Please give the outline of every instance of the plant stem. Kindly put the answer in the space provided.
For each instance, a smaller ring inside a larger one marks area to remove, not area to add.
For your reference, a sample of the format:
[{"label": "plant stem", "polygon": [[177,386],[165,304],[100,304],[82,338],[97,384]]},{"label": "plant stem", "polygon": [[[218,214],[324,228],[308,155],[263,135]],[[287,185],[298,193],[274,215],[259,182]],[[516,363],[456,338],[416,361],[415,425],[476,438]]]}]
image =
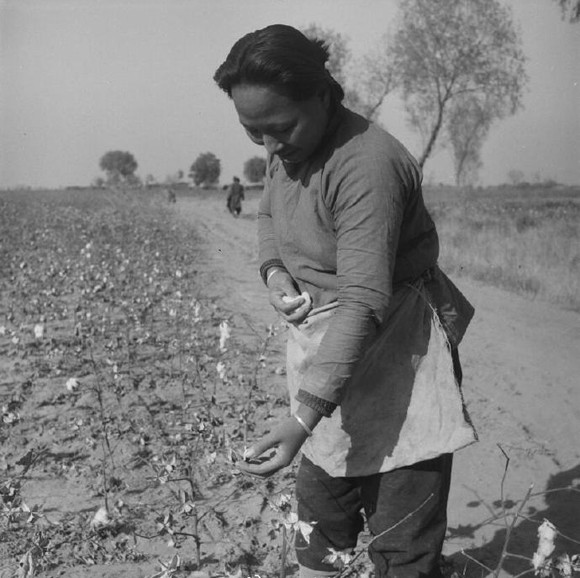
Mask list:
[{"label": "plant stem", "polygon": [[519,516],[521,512],[528,500],[531,494],[533,487],[533,483],[529,488],[527,492],[518,509],[514,515],[511,523],[507,528],[503,546],[499,562],[493,574],[494,578],[498,578],[502,568],[504,561],[507,556],[507,548],[513,531],[518,520]]},{"label": "plant stem", "polygon": [[286,568],[287,546],[287,536],[286,527],[282,524],[282,546],[281,559],[280,578],[286,578]]},{"label": "plant stem", "polygon": [[506,461],[505,462],[504,470],[501,481],[500,486],[500,496],[501,506],[503,513],[503,517],[505,524],[506,528],[508,527],[507,514],[505,506],[505,502],[504,489],[506,479],[509,466],[510,459],[506,452],[503,449],[500,444],[496,444],[504,456]]},{"label": "plant stem", "polygon": [[463,550],[461,550],[461,554],[485,570],[490,574],[492,574],[493,570],[482,563],[470,555],[468,554]]},{"label": "plant stem", "polygon": [[199,537],[199,529],[198,531],[199,523],[199,519],[198,514],[197,507],[194,507],[193,512],[193,516],[194,538],[196,549],[196,560],[198,568],[201,568],[201,541]]}]

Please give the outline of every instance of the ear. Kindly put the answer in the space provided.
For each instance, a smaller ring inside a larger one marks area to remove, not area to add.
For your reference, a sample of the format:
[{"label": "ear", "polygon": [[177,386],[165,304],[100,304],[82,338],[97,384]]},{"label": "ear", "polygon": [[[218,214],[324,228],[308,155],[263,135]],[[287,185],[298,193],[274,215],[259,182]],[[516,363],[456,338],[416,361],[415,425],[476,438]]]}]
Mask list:
[{"label": "ear", "polygon": [[324,108],[329,109],[331,102],[331,91],[330,87],[326,84],[318,91],[317,95],[320,99]]}]

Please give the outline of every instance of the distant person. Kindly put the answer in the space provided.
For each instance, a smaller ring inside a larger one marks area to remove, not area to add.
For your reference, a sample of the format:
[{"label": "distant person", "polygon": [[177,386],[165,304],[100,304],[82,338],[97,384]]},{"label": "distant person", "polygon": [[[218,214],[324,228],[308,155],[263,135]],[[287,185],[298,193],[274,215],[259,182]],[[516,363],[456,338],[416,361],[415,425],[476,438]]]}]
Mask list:
[{"label": "distant person", "polygon": [[266,149],[268,167],[258,217],[260,271],[273,306],[289,324],[287,367],[292,412],[252,443],[236,466],[247,474],[265,478],[289,465],[300,450],[302,455],[295,485],[299,521],[310,528],[308,540],[298,531],[295,543],[301,578],[335,577],[336,569],[328,559],[335,550],[352,551],[365,520],[374,538],[368,548],[378,578],[441,578],[439,561],[446,530],[446,512],[453,452],[473,442],[476,437],[460,398],[461,370],[457,348],[474,310],[437,265],[440,248],[436,228],[423,202],[420,165],[393,136],[342,105],[344,91],[328,70],[329,49],[320,41],[311,40],[290,26],[274,25],[246,35],[235,44],[213,78],[232,100],[240,122],[250,139]]},{"label": "distant person", "polygon": [[171,188],[167,189],[167,199],[170,204],[176,203],[176,195],[174,189],[170,187]]},{"label": "distant person", "polygon": [[244,188],[240,181],[239,177],[233,176],[233,182],[230,186],[228,191],[227,202],[227,207],[230,212],[234,217],[238,217],[240,215],[242,208],[242,202],[245,198],[244,193]]}]

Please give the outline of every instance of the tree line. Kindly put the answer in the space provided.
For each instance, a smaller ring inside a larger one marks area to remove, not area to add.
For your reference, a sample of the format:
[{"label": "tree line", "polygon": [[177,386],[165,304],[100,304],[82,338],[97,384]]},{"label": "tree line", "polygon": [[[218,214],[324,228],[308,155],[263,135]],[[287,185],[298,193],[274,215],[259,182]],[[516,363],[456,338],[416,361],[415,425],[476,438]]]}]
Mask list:
[{"label": "tree line", "polygon": [[[94,183],[97,187],[106,185],[113,186],[117,185],[140,186],[144,184],[148,187],[156,182],[152,175],[147,175],[144,183],[135,173],[138,167],[138,163],[133,154],[127,151],[115,150],[104,153],[99,162],[99,167],[105,172],[106,178],[98,177]],[[206,152],[200,154],[192,164],[188,175],[195,186],[212,186],[218,183],[221,173],[221,161],[214,153]],[[243,174],[249,183],[263,183],[266,171],[266,158],[258,156],[253,156],[244,163]],[[180,169],[175,175],[171,175],[166,178],[166,184],[170,185],[183,180],[184,172]]]}]

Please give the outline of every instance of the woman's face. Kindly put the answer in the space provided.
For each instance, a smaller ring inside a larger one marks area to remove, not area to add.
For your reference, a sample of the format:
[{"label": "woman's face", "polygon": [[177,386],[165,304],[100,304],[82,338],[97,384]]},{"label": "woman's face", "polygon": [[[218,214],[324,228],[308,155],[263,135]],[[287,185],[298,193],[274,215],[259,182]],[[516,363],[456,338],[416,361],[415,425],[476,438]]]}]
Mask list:
[{"label": "woman's face", "polygon": [[307,100],[297,101],[281,94],[268,86],[248,84],[240,84],[232,88],[231,95],[241,123],[252,141],[265,147],[269,154],[275,154],[287,163],[297,163],[306,160],[319,145],[324,135],[329,120],[329,98],[326,91]]}]

